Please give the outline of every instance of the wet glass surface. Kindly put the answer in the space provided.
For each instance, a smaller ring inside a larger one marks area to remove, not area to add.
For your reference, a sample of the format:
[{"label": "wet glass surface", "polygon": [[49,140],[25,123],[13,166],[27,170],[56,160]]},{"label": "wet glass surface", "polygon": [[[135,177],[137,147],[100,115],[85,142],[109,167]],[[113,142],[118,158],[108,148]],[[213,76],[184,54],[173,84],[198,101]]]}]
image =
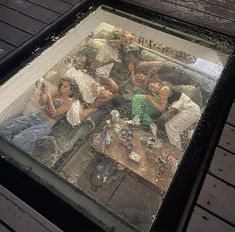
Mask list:
[{"label": "wet glass surface", "polygon": [[[44,57],[44,62],[49,64],[42,75],[35,75],[34,80],[18,90],[18,96],[1,110],[1,117],[0,134],[8,141],[54,171],[63,178],[135,226],[142,231],[148,231],[153,221],[192,136],[203,111],[223,69],[223,65],[226,59],[225,55],[167,34],[128,21],[129,28],[110,24],[103,20],[97,24],[81,42],[59,55],[58,61],[50,65],[50,61],[55,54],[51,57]],[[14,83],[6,83],[1,92],[2,99]],[[31,65],[33,72],[37,70],[37,62]],[[143,37],[143,27],[147,36]]]}]

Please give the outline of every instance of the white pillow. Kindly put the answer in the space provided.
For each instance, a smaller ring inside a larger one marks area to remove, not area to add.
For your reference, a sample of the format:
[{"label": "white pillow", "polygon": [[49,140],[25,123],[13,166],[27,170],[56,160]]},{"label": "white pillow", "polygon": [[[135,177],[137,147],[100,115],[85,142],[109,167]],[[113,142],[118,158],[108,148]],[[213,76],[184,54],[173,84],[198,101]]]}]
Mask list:
[{"label": "white pillow", "polygon": [[79,100],[76,100],[72,105],[68,111],[67,110],[66,118],[69,123],[73,126],[79,125],[81,122],[80,113],[81,105]]},{"label": "white pillow", "polygon": [[40,88],[39,90],[36,86],[34,89],[33,88],[29,94],[28,102],[25,107],[22,113],[25,115],[28,115],[33,113],[37,113],[41,111],[44,107],[39,104],[40,94]]},{"label": "white pillow", "polygon": [[28,102],[25,107],[22,113],[24,114],[22,115],[29,115],[29,114],[41,112],[44,108],[46,106],[41,106],[39,102],[40,98],[40,94],[41,90],[40,90],[42,82],[42,79],[48,87],[50,92],[53,95],[51,96],[56,96],[58,92],[58,85],[56,85],[48,81],[44,80],[41,78],[36,84],[34,88],[33,88],[29,94],[29,97]]}]

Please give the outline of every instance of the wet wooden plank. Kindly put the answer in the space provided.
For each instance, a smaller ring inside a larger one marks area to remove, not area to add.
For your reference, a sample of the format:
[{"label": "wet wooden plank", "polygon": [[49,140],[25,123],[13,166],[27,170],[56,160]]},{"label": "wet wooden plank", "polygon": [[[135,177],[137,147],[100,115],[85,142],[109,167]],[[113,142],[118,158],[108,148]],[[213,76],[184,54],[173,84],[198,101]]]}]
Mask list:
[{"label": "wet wooden plank", "polygon": [[27,33],[13,27],[0,21],[0,31],[4,33],[0,33],[0,39],[9,43],[14,46],[18,46],[29,39],[31,36],[31,35]]},{"label": "wet wooden plank", "polygon": [[61,232],[61,230],[46,219],[44,218],[38,213],[28,206],[18,198],[7,190],[2,186],[0,186],[0,216],[2,221],[8,225],[15,231],[23,231],[46,232]]},{"label": "wet wooden plank", "polygon": [[232,5],[230,9],[225,9],[218,5],[217,6],[213,5],[212,6],[209,2],[203,1],[194,1],[176,0],[168,0],[165,2],[167,2],[181,6],[187,8],[198,11],[203,12],[206,14],[208,14],[216,16],[220,18],[224,18],[228,19],[232,21],[235,21],[235,12],[232,8],[234,7],[233,4],[229,4]]},{"label": "wet wooden plank", "polygon": [[204,210],[196,206],[194,210],[187,229],[186,232],[194,232],[207,231],[220,232],[224,231],[229,232],[234,232],[234,228],[232,227],[228,224],[217,218],[211,214]]},{"label": "wet wooden plank", "polygon": [[15,47],[8,44],[2,41],[0,41],[0,59],[7,55],[8,54],[15,49]]},{"label": "wet wooden plank", "polygon": [[224,182],[223,182],[216,178],[208,174],[203,184],[197,203],[198,204],[216,215],[217,215],[222,218],[226,221],[234,225],[235,225],[235,220],[234,213],[235,203],[234,199],[235,193],[235,189]]},{"label": "wet wooden plank", "polygon": [[235,137],[235,127],[232,126],[226,123],[223,130],[222,134],[219,141],[219,146],[220,146],[226,149],[227,150],[232,151],[230,152],[235,153],[235,141],[234,143]]},{"label": "wet wooden plank", "polygon": [[75,5],[82,1],[83,0],[62,0],[65,2]]},{"label": "wet wooden plank", "polygon": [[210,166],[209,171],[212,174],[235,186],[235,155],[232,154],[220,148],[217,148],[214,154],[213,159]]},{"label": "wet wooden plank", "polygon": [[[234,0],[230,1],[226,0],[215,0],[217,1],[209,0],[204,0],[204,2],[206,2],[210,4],[214,7],[217,7],[218,6],[225,9],[235,10],[235,2]],[[223,11],[221,16],[225,16],[223,17],[226,18],[226,16],[224,12]]]},{"label": "wet wooden plank", "polygon": [[38,21],[30,17],[24,15],[18,12],[3,6],[0,6],[0,20],[6,23],[18,28],[31,34],[35,34],[41,30],[46,26],[46,24]]},{"label": "wet wooden plank", "polygon": [[5,226],[0,223],[0,231],[3,232],[10,232],[10,230],[8,230]]},{"label": "wet wooden plank", "polygon": [[2,6],[3,5],[17,11],[22,13],[33,18],[45,23],[49,23],[48,24],[52,22],[61,15],[57,14],[59,13],[56,13],[44,8],[30,2],[28,2],[24,0],[6,0],[2,2]]},{"label": "wet wooden plank", "polygon": [[227,119],[227,122],[235,126],[235,103],[233,103],[231,107],[229,115]]},{"label": "wet wooden plank", "polygon": [[63,14],[64,13],[72,7],[72,5],[68,3],[58,0],[29,0],[29,1],[38,5],[46,8],[52,11],[54,11],[60,14]]},{"label": "wet wooden plank", "polygon": [[126,2],[134,4],[160,13],[180,20],[200,26],[209,29],[225,34],[232,36],[235,36],[235,24],[233,21],[212,15],[201,12],[197,10],[195,10],[178,5],[163,1],[164,0],[157,0],[159,1],[151,0],[147,1],[131,0],[123,0],[121,1]]}]

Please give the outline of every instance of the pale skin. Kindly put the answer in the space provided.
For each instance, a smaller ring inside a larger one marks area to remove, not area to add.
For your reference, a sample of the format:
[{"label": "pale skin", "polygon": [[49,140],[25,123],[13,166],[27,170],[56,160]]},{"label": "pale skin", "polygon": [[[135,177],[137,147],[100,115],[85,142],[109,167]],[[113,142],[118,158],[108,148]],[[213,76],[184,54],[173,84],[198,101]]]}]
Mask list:
[{"label": "pale skin", "polygon": [[[66,113],[72,105],[74,101],[74,100],[71,96],[70,98],[71,92],[71,87],[69,82],[67,81],[63,81],[59,91],[59,94],[55,97],[53,97],[45,84],[42,84],[41,89],[40,99],[40,103],[43,105],[47,105],[48,107],[48,112],[43,112],[44,115],[49,122],[54,125],[56,122],[56,117],[60,116]],[[96,108],[84,109],[84,105],[80,109],[80,116],[81,120],[83,120],[89,116],[89,115],[97,110]],[[55,99],[60,99],[61,103],[61,105],[57,108],[55,108],[53,101]]]},{"label": "pale skin", "polygon": [[158,83],[150,83],[148,87],[153,95],[154,95],[157,91],[160,99],[156,102],[156,100],[150,95],[146,95],[145,97],[146,101],[153,105],[160,113],[164,112],[166,108],[168,98],[171,92],[169,87],[167,86],[160,87],[160,84]]},{"label": "pale skin", "polygon": [[[142,61],[137,64],[138,65],[130,64],[129,63],[129,68],[133,85],[139,87],[145,87],[151,78],[155,76],[157,80],[159,80],[157,75],[157,71],[162,67],[162,63],[160,62],[151,61],[153,62],[146,62]],[[151,67],[150,68],[147,75],[145,75],[142,73],[135,73],[135,68],[139,67],[143,67],[143,66],[147,67]]]}]

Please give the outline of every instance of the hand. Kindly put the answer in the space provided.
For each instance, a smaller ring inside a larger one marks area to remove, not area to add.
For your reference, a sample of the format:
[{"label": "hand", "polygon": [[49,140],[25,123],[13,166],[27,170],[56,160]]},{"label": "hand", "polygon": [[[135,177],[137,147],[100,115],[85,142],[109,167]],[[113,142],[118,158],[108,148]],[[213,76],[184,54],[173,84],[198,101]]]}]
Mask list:
[{"label": "hand", "polygon": [[43,91],[44,93],[44,90],[45,86],[46,86],[44,82],[42,82],[41,85],[40,89],[42,93]]},{"label": "hand", "polygon": [[44,84],[42,88],[43,88],[43,94],[44,94],[49,98],[51,98],[51,94],[47,86]]}]

